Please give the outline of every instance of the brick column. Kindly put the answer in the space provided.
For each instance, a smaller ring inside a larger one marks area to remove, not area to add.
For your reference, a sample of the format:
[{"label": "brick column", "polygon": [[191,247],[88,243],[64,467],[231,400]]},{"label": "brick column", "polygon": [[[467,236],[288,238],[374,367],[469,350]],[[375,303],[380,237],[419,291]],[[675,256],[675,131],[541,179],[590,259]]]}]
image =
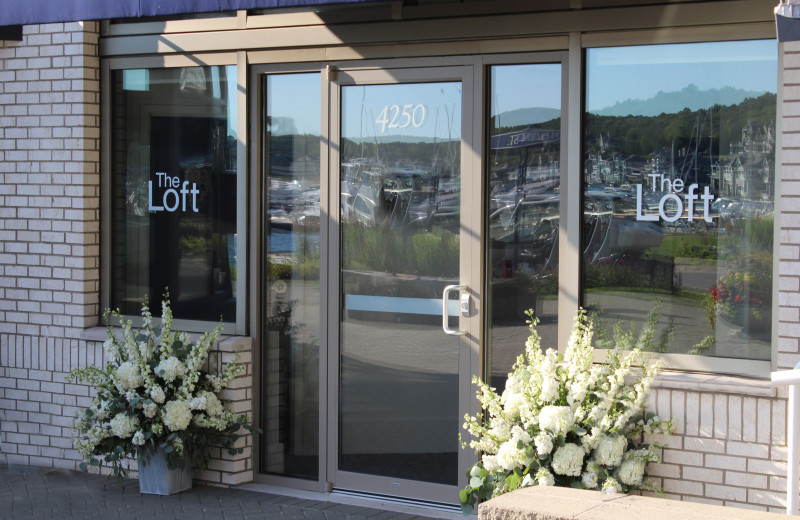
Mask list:
[{"label": "brick column", "polygon": [[98,22],[24,26],[23,42],[0,42],[0,241],[0,434],[3,442],[0,458],[11,463],[74,467],[78,454],[72,447],[71,423],[75,407],[88,404],[88,388],[63,383],[69,369],[102,363],[101,345],[80,341],[81,331],[96,324],[99,314],[99,132],[100,97],[98,43]]}]

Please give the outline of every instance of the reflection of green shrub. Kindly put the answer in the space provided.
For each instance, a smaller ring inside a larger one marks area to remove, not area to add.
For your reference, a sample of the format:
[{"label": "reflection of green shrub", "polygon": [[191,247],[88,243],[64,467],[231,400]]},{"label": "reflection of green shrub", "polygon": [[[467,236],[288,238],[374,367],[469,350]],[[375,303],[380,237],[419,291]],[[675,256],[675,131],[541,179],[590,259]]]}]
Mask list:
[{"label": "reflection of green shrub", "polygon": [[287,263],[276,263],[269,261],[267,263],[267,280],[271,281],[274,280],[284,280],[291,279],[292,271],[292,265]]},{"label": "reflection of green shrub", "polygon": [[662,260],[628,257],[610,258],[586,264],[584,271],[586,288],[613,287],[658,289],[669,291],[679,290],[679,285],[673,280],[673,264]]},{"label": "reflection of green shrub", "polygon": [[532,275],[523,273],[515,273],[514,278],[518,280],[525,290],[538,295],[553,295],[558,293],[559,286],[558,283],[558,270],[551,270],[538,273]]},{"label": "reflection of green shrub", "polygon": [[208,251],[211,246],[211,241],[205,237],[197,235],[189,235],[183,234],[179,240],[179,247],[182,251],[194,253],[196,254]]},{"label": "reflection of green shrub", "polygon": [[400,230],[384,226],[370,227],[359,223],[351,222],[342,224],[342,261],[344,269],[386,272],[396,274],[415,274],[429,276],[449,277],[457,275],[459,267],[459,237],[443,229],[435,229],[430,232],[422,232],[409,235]]},{"label": "reflection of green shrub", "polygon": [[659,248],[654,251],[658,254],[669,257],[710,259],[717,259],[717,238],[716,234],[695,233],[693,234],[673,234],[665,236]]},{"label": "reflection of green shrub", "polygon": [[441,230],[434,229],[433,233],[416,234],[411,237],[414,258],[417,266],[417,273],[429,276],[454,276],[458,275],[459,259],[459,238],[454,234]]},{"label": "reflection of green shrub", "polygon": [[774,234],[774,220],[772,216],[764,216],[759,218],[742,218],[737,221],[738,225],[732,226],[729,231],[730,243],[730,247],[740,254],[757,253],[765,255],[772,255]]}]

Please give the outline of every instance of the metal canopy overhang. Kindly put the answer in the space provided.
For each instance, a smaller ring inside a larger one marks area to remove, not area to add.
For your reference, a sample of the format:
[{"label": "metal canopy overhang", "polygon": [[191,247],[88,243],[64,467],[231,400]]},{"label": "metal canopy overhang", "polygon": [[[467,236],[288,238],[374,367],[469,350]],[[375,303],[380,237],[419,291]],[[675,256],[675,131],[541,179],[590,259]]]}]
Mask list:
[{"label": "metal canopy overhang", "polygon": [[378,0],[58,0],[4,0],[0,14],[0,26],[16,26],[34,24],[127,18],[136,18],[171,15],[231,11],[246,9],[298,7],[368,2]]}]

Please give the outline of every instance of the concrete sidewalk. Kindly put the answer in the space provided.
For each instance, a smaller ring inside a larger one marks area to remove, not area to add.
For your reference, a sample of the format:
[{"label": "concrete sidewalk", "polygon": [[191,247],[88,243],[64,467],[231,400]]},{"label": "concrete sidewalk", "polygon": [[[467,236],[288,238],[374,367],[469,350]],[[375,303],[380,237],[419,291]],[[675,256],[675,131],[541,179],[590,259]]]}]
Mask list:
[{"label": "concrete sidewalk", "polygon": [[286,495],[251,490],[258,485],[249,485],[250,489],[195,486],[192,490],[168,497],[140,494],[137,480],[126,480],[121,483],[115,478],[60,469],[0,464],[0,519],[52,519],[57,520],[95,518],[100,520],[159,519],[222,519],[229,520],[260,519],[325,520],[426,520],[435,518],[458,519],[457,513],[333,495],[287,491]]}]

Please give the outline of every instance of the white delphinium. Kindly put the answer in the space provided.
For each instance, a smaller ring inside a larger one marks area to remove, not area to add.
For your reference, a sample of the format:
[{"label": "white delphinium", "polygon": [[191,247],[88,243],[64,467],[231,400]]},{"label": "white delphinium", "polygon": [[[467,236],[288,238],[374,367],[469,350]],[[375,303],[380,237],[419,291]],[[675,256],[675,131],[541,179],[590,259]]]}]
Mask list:
[{"label": "white delphinium", "polygon": [[109,405],[108,401],[102,400],[98,400],[89,408],[97,421],[102,421],[107,418]]},{"label": "white delphinium", "polygon": [[158,404],[163,404],[166,398],[165,392],[160,385],[155,385],[150,388],[149,394],[153,401]]},{"label": "white delphinium", "polygon": [[540,467],[537,471],[535,475],[536,480],[539,486],[555,486],[555,480],[553,475],[548,469],[544,467]]},{"label": "white delphinium", "polygon": [[618,466],[622,460],[627,441],[625,437],[618,435],[602,435],[594,452],[593,459],[596,463],[606,466]]},{"label": "white delphinium", "polygon": [[185,367],[178,358],[171,356],[165,359],[162,359],[155,369],[155,373],[165,381],[171,383],[179,377],[183,378],[185,374]]},{"label": "white delphinium", "polygon": [[108,362],[114,362],[118,360],[120,355],[119,348],[116,343],[113,339],[109,338],[103,344],[104,352]]},{"label": "white delphinium", "polygon": [[115,373],[115,383],[118,389],[123,392],[129,390],[133,390],[139,387],[144,381],[141,375],[139,366],[135,363],[128,361],[120,364]]},{"label": "white delphinium", "polygon": [[172,432],[184,430],[188,426],[192,419],[192,413],[188,402],[181,400],[173,400],[166,403],[164,407],[164,423]]},{"label": "white delphinium", "polygon": [[567,443],[556,449],[551,465],[554,472],[560,475],[573,476],[580,476],[583,465],[584,451],[581,447],[573,443]]},{"label": "white delphinium", "polygon": [[131,436],[135,431],[139,429],[139,422],[137,418],[128,415],[124,413],[118,413],[109,423],[112,433],[119,438],[126,438]]}]

